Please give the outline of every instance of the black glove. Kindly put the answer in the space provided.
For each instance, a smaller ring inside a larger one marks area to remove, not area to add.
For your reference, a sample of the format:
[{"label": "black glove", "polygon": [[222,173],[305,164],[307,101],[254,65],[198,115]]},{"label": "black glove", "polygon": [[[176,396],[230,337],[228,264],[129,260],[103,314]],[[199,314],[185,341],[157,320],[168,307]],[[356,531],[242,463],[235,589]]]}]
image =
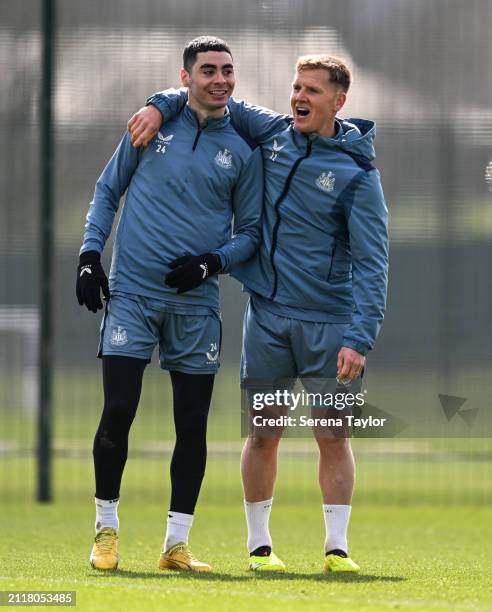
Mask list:
[{"label": "black glove", "polygon": [[88,251],[81,254],[79,265],[77,270],[76,293],[78,301],[81,306],[85,304],[87,309],[95,313],[103,307],[100,295],[100,289],[106,299],[110,299],[108,280],[100,262],[100,254],[96,251]]},{"label": "black glove", "polygon": [[172,271],[166,275],[165,280],[166,284],[171,287],[176,288],[178,294],[191,290],[199,286],[206,279],[219,271],[221,267],[220,257],[216,254],[206,253],[198,256],[187,255],[180,257],[172,261],[169,265]]}]

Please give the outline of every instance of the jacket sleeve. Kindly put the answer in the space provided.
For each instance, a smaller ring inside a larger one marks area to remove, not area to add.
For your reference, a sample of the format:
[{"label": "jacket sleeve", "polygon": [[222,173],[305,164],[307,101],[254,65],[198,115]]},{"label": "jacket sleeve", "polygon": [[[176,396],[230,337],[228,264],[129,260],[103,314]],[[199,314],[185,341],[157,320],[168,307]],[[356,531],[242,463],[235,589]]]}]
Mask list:
[{"label": "jacket sleeve", "polygon": [[259,247],[261,234],[261,223],[264,181],[263,180],[263,165],[260,147],[253,152],[244,166],[234,190],[232,202],[234,215],[234,223],[232,237],[223,245],[214,251],[220,258],[222,266],[221,272],[228,273],[233,266],[250,258]]},{"label": "jacket sleeve", "polygon": [[171,88],[152,94],[147,100],[146,105],[154,105],[161,113],[164,121],[174,118],[183,108],[186,104],[188,97],[188,88],[182,88],[178,89]]},{"label": "jacket sleeve", "polygon": [[91,250],[101,253],[111,232],[115,215],[118,209],[120,200],[129,185],[132,176],[138,164],[140,149],[136,149],[132,146],[129,134],[125,133],[115,152],[104,169],[96,184],[94,196],[87,213],[83,243],[79,253]]},{"label": "jacket sleeve", "polygon": [[252,140],[261,144],[267,141],[276,134],[287,128],[292,119],[289,115],[280,114],[264,107],[252,105],[246,102],[237,100],[230,98],[228,105],[232,122]]},{"label": "jacket sleeve", "polygon": [[[233,124],[251,140],[260,144],[269,140],[272,136],[285,129],[291,123],[291,117],[260,106],[255,106],[243,101],[238,101],[233,98],[229,98],[228,107]],[[168,120],[180,112],[187,101],[187,88],[180,89],[168,89],[154,94],[147,99],[147,104],[152,104],[160,110],[164,120]]]},{"label": "jacket sleeve", "polygon": [[355,306],[352,322],[344,336],[343,346],[351,348],[364,355],[373,348],[383,319],[386,303],[388,271],[388,213],[381,185],[379,172],[375,169],[361,173],[361,178],[357,181],[353,195],[346,204],[350,245],[352,254],[352,283]]}]

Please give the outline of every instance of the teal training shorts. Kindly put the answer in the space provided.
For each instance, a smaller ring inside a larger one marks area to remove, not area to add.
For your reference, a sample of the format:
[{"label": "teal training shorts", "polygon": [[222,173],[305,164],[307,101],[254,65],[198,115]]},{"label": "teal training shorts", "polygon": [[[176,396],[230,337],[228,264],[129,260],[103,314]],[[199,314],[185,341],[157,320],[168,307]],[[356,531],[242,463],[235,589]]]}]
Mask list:
[{"label": "teal training shorts", "polygon": [[210,314],[178,314],[149,307],[144,299],[115,295],[108,301],[101,325],[100,341],[98,356],[117,355],[133,357],[150,361],[155,347],[159,345],[159,361],[162,369],[194,374],[215,374],[219,367],[219,357],[221,341],[221,323],[219,314],[209,310]]},{"label": "teal training shorts", "polygon": [[339,389],[355,391],[360,387],[360,377],[352,382],[348,389],[336,381],[338,353],[342,347],[344,335],[349,325],[348,323],[313,322],[277,315],[250,299],[245,313],[243,328],[243,342],[240,373],[241,387],[250,389],[275,388],[291,389],[299,377],[307,390],[333,392]]}]

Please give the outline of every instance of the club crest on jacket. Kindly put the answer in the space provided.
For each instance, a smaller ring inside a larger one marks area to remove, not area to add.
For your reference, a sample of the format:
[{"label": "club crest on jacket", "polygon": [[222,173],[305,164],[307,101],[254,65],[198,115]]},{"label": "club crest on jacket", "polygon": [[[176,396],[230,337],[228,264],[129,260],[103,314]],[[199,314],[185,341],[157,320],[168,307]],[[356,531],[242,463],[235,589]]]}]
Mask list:
[{"label": "club crest on jacket", "polygon": [[335,187],[335,174],[331,171],[326,172],[322,172],[320,176],[316,180],[316,185],[324,191],[328,192],[332,192]]},{"label": "club crest on jacket", "polygon": [[223,168],[228,169],[232,167],[232,155],[227,148],[222,151],[219,150],[215,158],[216,163]]}]

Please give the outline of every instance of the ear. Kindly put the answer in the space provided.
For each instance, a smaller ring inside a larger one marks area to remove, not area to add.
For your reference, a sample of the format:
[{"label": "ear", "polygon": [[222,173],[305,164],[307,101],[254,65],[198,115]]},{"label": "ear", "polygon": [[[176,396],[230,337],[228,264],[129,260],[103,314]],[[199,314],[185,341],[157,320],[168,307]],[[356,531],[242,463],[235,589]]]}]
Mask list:
[{"label": "ear", "polygon": [[189,82],[190,76],[188,72],[185,68],[181,68],[180,73],[180,78],[181,82],[184,87],[188,87],[189,86]]},{"label": "ear", "polygon": [[346,92],[340,91],[336,94],[336,95],[334,103],[334,111],[339,112],[346,102],[347,96]]}]

